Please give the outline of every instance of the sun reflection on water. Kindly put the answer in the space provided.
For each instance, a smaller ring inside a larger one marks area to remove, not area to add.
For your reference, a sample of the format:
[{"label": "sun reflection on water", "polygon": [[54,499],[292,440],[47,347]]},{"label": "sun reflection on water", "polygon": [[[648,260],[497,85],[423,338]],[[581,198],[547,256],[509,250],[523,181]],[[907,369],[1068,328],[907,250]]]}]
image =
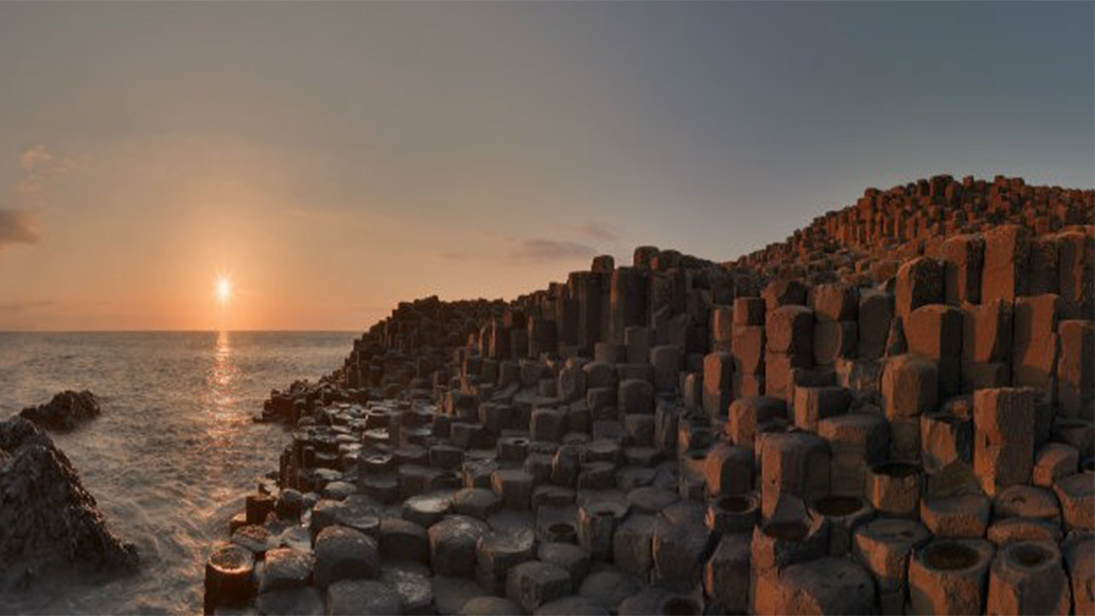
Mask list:
[{"label": "sun reflection on water", "polygon": [[239,376],[239,370],[234,361],[229,331],[218,332],[214,349],[213,364],[207,377],[207,395],[213,411],[225,413],[235,411],[234,407],[237,400],[237,383]]}]

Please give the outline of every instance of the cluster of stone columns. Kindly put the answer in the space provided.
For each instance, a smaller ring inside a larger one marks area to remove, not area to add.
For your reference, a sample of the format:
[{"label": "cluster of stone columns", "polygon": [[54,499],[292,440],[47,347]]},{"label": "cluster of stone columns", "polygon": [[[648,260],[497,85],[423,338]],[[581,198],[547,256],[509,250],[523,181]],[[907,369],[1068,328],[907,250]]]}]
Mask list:
[{"label": "cluster of stone columns", "polygon": [[[233,522],[231,543],[215,551],[207,567],[207,608],[255,603],[260,612],[324,610],[328,613],[605,614],[706,613],[1090,613],[1095,607],[1095,311],[1092,301],[1095,254],[1094,193],[1033,187],[1010,181],[956,183],[944,177],[868,196],[851,210],[876,216],[869,226],[845,211],[815,222],[782,248],[723,266],[652,246],[638,248],[629,267],[599,256],[588,270],[511,302],[440,302],[436,297],[404,304],[357,341],[343,368],[318,383],[301,382],[271,396],[263,415],[295,430],[277,471]],[[866,242],[889,238],[917,237],[917,250],[872,257],[855,251]],[[901,197],[926,209],[912,213],[896,206]]]}]

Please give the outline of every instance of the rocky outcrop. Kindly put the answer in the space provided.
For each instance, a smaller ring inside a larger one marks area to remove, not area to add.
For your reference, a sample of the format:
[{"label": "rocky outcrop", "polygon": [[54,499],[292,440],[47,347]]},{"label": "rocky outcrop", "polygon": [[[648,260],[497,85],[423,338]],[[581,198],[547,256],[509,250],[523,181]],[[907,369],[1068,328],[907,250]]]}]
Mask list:
[{"label": "rocky outcrop", "polygon": [[76,471],[64,453],[57,449],[50,438],[31,422],[18,416],[0,423],[0,564],[0,588],[29,583],[43,570],[57,566],[73,566],[82,571],[122,570],[135,568],[137,561],[136,549],[111,533],[92,495],[82,486]]},{"label": "rocky outcrop", "polygon": [[67,390],[55,395],[50,402],[36,407],[27,407],[19,415],[45,429],[56,431],[69,431],[73,429],[79,424],[98,417],[101,411],[98,399],[92,392],[86,390],[78,392]]},{"label": "rocky outcrop", "polygon": [[[869,189],[856,205],[822,216],[784,242],[722,265],[648,245],[635,250],[632,263],[597,256],[589,268],[513,301],[446,302],[434,297],[403,303],[356,341],[342,368],[318,381],[273,392],[263,417],[293,428],[293,441],[282,453],[276,479],[248,497],[247,506],[229,525],[238,546],[265,532],[271,539],[261,582],[246,586],[260,608],[288,601],[308,606],[324,602],[318,538],[334,526],[376,541],[380,564],[346,570],[349,583],[377,588],[374,573],[412,561],[415,590],[401,589],[381,574],[379,584],[398,591],[407,613],[1063,613],[1089,607],[1095,578],[1075,545],[1089,550],[1095,529],[1095,191],[1027,186],[1021,179],[996,178],[992,182],[943,175],[887,190]],[[326,609],[366,613],[372,608],[356,593],[327,590]],[[230,605],[238,597],[216,591],[223,572],[213,557],[207,606]]]}]

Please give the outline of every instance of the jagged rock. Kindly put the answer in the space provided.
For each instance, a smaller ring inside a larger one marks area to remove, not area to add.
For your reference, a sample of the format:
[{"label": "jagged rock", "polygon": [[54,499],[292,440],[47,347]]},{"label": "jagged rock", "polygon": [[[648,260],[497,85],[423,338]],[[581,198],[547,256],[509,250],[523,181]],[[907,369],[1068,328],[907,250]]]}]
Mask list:
[{"label": "jagged rock", "polygon": [[105,569],[134,570],[138,560],[136,548],[122,540],[110,530],[92,495],[82,486],[76,470],[63,452],[56,448],[49,436],[23,417],[14,417],[0,424],[0,564],[0,585],[28,582],[47,566],[69,564],[85,571],[100,571]]},{"label": "jagged rock", "polygon": [[55,431],[69,431],[73,429],[79,424],[98,417],[102,412],[97,397],[91,392],[86,390],[78,392],[66,390],[55,395],[48,403],[33,407],[25,408],[19,415],[43,428]]}]

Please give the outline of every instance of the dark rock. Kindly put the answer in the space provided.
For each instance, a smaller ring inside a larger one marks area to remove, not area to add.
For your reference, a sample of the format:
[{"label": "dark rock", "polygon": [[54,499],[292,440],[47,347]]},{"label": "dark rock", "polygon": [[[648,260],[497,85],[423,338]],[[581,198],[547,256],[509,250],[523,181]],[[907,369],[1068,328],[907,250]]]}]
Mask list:
[{"label": "dark rock", "polygon": [[101,411],[98,400],[92,392],[86,390],[79,392],[67,390],[55,395],[50,402],[36,407],[27,407],[19,415],[43,428],[56,431],[69,431],[75,428],[77,424],[93,419],[100,415]]},{"label": "dark rock", "polygon": [[330,616],[352,615],[385,616],[402,614],[402,600],[398,593],[383,583],[370,580],[342,580],[330,585],[327,591],[327,606],[326,613]]},{"label": "dark rock", "polygon": [[111,533],[93,497],[82,485],[75,469],[64,453],[55,447],[51,439],[31,422],[21,417],[14,417],[0,424],[0,564],[0,586],[32,579],[45,567],[56,564],[72,564],[85,571],[133,570],[139,560],[135,547]]}]

